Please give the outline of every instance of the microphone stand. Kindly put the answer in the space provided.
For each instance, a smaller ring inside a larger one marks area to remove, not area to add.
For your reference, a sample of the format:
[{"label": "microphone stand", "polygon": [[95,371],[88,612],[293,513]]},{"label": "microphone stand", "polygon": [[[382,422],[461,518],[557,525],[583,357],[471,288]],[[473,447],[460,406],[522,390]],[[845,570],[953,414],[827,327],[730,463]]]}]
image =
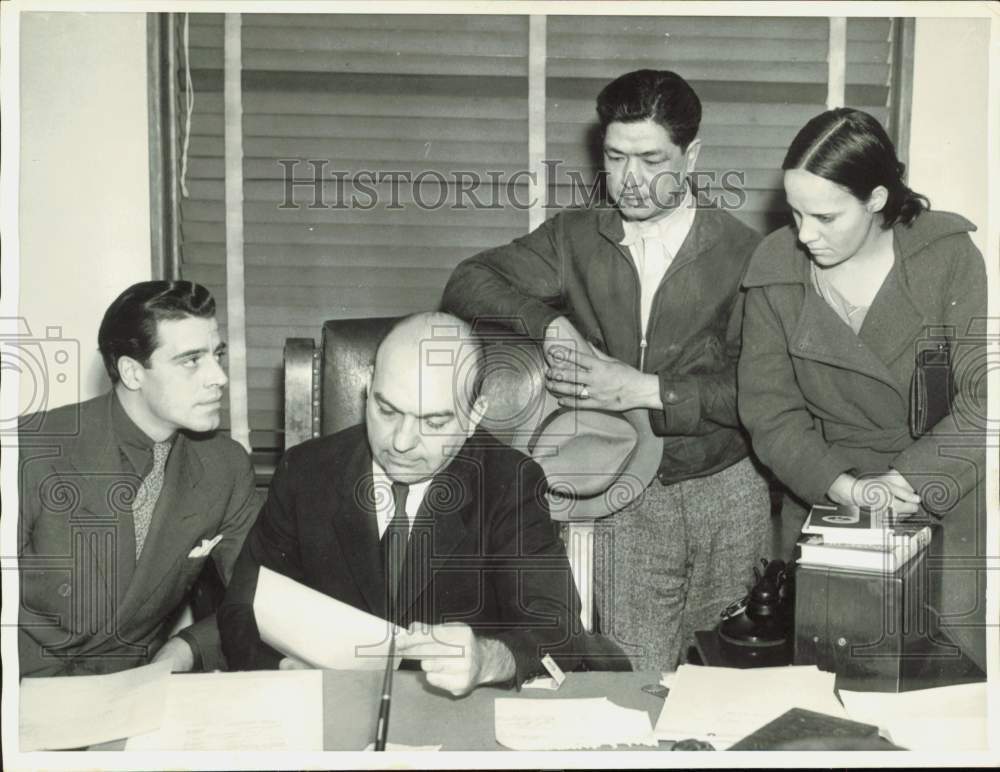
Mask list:
[{"label": "microphone stand", "polygon": [[385,751],[389,723],[390,711],[396,640],[396,633],[395,626],[393,626],[383,683],[376,729],[374,751]]}]

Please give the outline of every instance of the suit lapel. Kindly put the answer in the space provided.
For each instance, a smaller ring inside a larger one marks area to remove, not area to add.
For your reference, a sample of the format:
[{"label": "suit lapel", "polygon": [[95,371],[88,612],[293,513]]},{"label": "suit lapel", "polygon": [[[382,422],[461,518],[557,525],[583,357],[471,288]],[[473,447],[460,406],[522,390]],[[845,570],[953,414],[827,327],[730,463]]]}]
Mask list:
[{"label": "suit lapel", "polygon": [[[330,471],[335,477],[328,507],[330,519],[330,538],[336,540],[347,562],[351,576],[374,615],[385,617],[386,612],[385,581],[381,561],[377,521],[375,511],[371,456],[366,439],[364,435],[350,452],[347,462],[341,469]],[[327,554],[335,554],[336,550],[330,550]]]},{"label": "suit lapel", "polygon": [[900,387],[886,365],[859,336],[854,333],[810,286],[806,284],[803,288],[804,298],[800,318],[790,340],[790,352],[793,356],[809,359],[854,371],[885,383],[898,392]]},{"label": "suit lapel", "polygon": [[890,366],[906,348],[912,350],[913,342],[922,329],[924,317],[906,287],[899,252],[898,242],[894,242],[896,251],[895,263],[872,303],[860,330],[859,337],[880,360]]},{"label": "suit lapel", "polygon": [[708,250],[717,239],[717,234],[711,224],[700,212],[696,211],[689,231],[673,259],[661,279],[661,285],[670,279],[682,268],[692,262],[702,253]]},{"label": "suit lapel", "polygon": [[100,411],[95,424],[89,424],[81,434],[82,440],[65,459],[66,470],[60,472],[60,479],[65,480],[79,492],[80,500],[68,523],[71,539],[81,538],[90,554],[97,580],[103,588],[106,619],[94,620],[103,629],[109,629],[111,620],[120,608],[135,568],[134,533],[130,504],[141,480],[133,474],[124,472],[119,449],[111,429],[110,397],[106,409]]},{"label": "suit lapel", "polygon": [[[157,501],[151,526],[134,573],[126,591],[119,620],[119,629],[146,603],[163,582],[175,575],[177,562],[183,559],[207,526],[206,518],[212,493],[196,448],[182,433],[178,433],[167,466],[163,489]],[[131,550],[134,556],[134,539]]]},{"label": "suit lapel", "polygon": [[[480,514],[476,506],[486,506],[479,498],[480,486],[478,479],[470,479],[470,469],[479,469],[476,465],[463,460],[461,453],[443,470],[436,475],[426,490],[408,542],[402,570],[402,580],[399,595],[400,618],[407,618],[410,611],[417,605],[432,579],[432,567],[456,552],[466,539],[470,530],[469,518]],[[429,598],[426,605],[428,613],[420,616],[430,620],[434,598]]]}]

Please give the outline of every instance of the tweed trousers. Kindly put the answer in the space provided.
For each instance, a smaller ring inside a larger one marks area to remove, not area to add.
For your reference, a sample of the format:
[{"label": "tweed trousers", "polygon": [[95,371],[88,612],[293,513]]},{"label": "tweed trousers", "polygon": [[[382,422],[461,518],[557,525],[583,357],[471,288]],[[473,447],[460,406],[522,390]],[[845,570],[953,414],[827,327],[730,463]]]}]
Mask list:
[{"label": "tweed trousers", "polygon": [[641,497],[617,513],[596,522],[594,587],[599,629],[622,648],[636,670],[673,671],[694,640],[694,631],[714,628],[724,607],[746,593],[752,582],[754,565],[769,555],[771,536],[769,485],[748,458],[714,474],[665,486],[655,479]]}]

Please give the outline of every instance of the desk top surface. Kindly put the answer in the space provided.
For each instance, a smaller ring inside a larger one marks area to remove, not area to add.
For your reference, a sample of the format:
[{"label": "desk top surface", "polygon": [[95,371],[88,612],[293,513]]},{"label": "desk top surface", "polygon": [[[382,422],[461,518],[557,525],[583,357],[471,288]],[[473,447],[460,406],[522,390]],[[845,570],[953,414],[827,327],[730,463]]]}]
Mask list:
[{"label": "desk top surface", "polygon": [[[481,687],[463,698],[456,698],[428,686],[421,672],[400,671],[395,674],[388,737],[389,742],[410,745],[441,745],[443,750],[477,751],[505,749],[494,740],[494,700],[499,697],[536,699],[604,697],[623,707],[646,710],[654,724],[664,703],[663,699],[642,691],[642,686],[659,683],[659,672],[569,673],[559,690],[524,689],[520,692],[492,687]],[[382,677],[382,672],[325,671],[323,675],[324,695],[324,748],[328,750],[360,750],[372,742]]]}]

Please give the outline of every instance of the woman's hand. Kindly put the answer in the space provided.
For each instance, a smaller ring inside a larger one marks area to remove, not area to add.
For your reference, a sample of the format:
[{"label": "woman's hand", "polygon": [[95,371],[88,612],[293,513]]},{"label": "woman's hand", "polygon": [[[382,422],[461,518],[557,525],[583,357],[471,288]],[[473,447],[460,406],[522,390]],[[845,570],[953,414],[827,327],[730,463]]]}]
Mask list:
[{"label": "woman's hand", "polygon": [[832,501],[843,505],[879,509],[891,508],[896,515],[906,516],[914,514],[918,511],[921,501],[920,497],[904,477],[896,469],[879,475],[868,475],[859,478],[847,473],[840,474],[828,490],[827,495]]}]

